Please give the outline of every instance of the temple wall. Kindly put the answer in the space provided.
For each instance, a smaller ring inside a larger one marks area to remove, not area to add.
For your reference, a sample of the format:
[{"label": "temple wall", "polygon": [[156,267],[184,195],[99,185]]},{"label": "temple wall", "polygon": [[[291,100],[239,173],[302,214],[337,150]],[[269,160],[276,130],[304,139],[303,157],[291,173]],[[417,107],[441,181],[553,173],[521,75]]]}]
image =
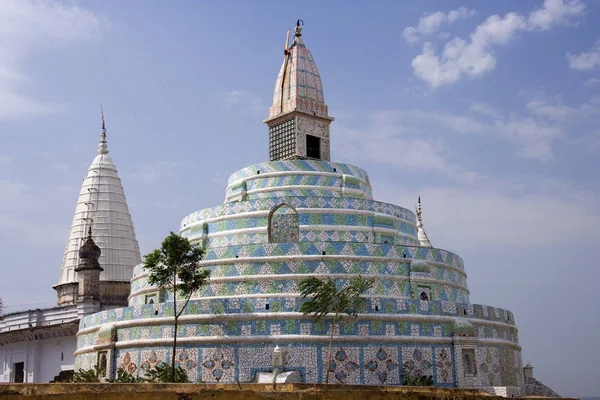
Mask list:
[{"label": "temple wall", "polygon": [[[366,310],[356,318],[347,318],[334,326],[334,372],[331,378],[332,382],[352,384],[376,384],[397,385],[402,383],[402,364],[434,377],[437,386],[467,386],[458,381],[454,362],[456,350],[453,322],[465,314],[476,330],[477,380],[471,387],[492,386],[521,386],[522,369],[516,327],[506,318],[511,314],[505,310],[478,305],[412,300],[370,299]],[[180,320],[177,358],[193,381],[214,382],[251,382],[258,371],[272,371],[271,354],[276,344],[284,351],[284,370],[299,370],[304,382],[324,382],[327,363],[328,343],[331,326],[329,321],[314,322],[310,317],[296,312],[302,299],[296,298],[253,298],[249,299],[208,299],[191,301]],[[91,368],[97,361],[98,328],[113,325],[116,329],[115,343],[112,349],[113,371],[120,367],[136,374],[144,374],[145,370],[160,362],[169,360],[173,333],[172,320],[173,311],[167,302],[105,311],[82,319],[78,336],[76,368]]]},{"label": "temple wall", "polygon": [[0,383],[6,383],[14,381],[14,363],[24,362],[24,382],[49,382],[60,373],[61,369],[73,369],[74,361],[74,353],[76,349],[76,336],[72,336],[5,344],[0,349]]},{"label": "temple wall", "polygon": [[[420,400],[436,399],[445,400],[451,399],[494,400],[503,398],[474,390],[425,387],[385,387],[334,385],[278,384],[275,388],[270,384],[196,384],[76,384],[63,384],[41,385],[7,385],[0,388],[0,397],[5,393],[15,400],[25,398],[32,400],[52,398],[68,400],[153,400],[158,398],[168,400],[178,400],[182,399],[193,400],[210,398],[214,400],[258,400],[276,398],[280,400],[313,400],[326,398],[332,400],[385,400],[389,399]],[[494,393],[494,389],[488,391]]]}]

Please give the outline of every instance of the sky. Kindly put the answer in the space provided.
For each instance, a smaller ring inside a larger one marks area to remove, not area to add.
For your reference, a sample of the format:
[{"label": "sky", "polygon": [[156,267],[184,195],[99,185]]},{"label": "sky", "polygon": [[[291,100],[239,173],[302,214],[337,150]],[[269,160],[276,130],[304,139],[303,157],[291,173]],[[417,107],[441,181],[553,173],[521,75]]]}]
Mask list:
[{"label": "sky", "polygon": [[358,165],[368,171],[376,199],[412,208],[421,195],[425,228],[434,246],[458,253],[464,259],[472,302],[510,309],[515,315],[524,362],[534,365],[534,376],[564,396],[600,396],[600,311],[596,285],[600,277],[597,253],[600,240],[600,2],[579,0],[351,1],[159,1],[155,0],[69,1],[0,0],[0,294],[8,311],[55,305],[60,265],[81,182],[96,153],[100,130],[100,103],[104,106],[109,149],[122,179],[142,253],[148,253],[191,212],[223,202],[228,175],[247,165],[268,160],[268,131],[262,120],[267,117],[287,31],[299,17],[305,22],[303,38],[318,65],[330,114],[336,118],[331,127],[332,160]]}]

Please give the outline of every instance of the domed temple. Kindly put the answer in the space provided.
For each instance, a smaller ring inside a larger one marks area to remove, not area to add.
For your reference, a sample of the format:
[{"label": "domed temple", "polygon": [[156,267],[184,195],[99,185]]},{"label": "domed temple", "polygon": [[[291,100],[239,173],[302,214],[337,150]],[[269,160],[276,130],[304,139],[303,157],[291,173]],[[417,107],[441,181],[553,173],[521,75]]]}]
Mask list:
[{"label": "domed temple", "polygon": [[[402,385],[408,374],[432,377],[435,385],[445,387],[480,388],[499,394],[518,395],[525,392],[521,351],[513,314],[505,309],[470,303],[463,260],[450,251],[434,247],[424,231],[420,198],[416,211],[375,200],[367,172],[356,166],[330,161],[330,124],[335,120],[328,113],[317,65],[302,39],[302,28],[299,20],[291,44],[286,44],[283,64],[278,75],[268,119],[270,161],[251,165],[230,175],[223,204],[188,214],[181,222],[180,234],[207,250],[201,266],[211,270],[210,282],[193,296],[180,320],[176,358],[193,382],[324,382],[328,367],[332,383],[376,385]],[[173,311],[171,295],[148,284],[148,274],[141,264],[134,268],[128,307],[105,310],[80,319],[74,369],[89,368],[99,363],[109,378],[120,368],[137,375],[163,361],[169,363],[173,338]],[[376,279],[375,285],[365,294],[366,304],[356,317],[346,318],[334,326],[333,361],[328,363],[330,324],[327,319],[318,322],[298,310],[304,300],[299,294],[298,283],[307,277],[332,278],[342,285],[357,275]]]}]

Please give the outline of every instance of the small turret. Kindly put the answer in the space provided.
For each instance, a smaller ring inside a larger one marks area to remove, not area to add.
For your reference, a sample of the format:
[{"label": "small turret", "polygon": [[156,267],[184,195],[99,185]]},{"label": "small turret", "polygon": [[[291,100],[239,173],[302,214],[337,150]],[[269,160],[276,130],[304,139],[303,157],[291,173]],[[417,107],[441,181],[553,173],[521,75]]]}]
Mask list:
[{"label": "small turret", "polygon": [[88,229],[88,236],[86,240],[79,250],[79,265],[74,269],[78,274],[79,279],[78,288],[78,299],[81,300],[89,299],[98,300],[100,299],[100,274],[103,270],[98,261],[101,254],[101,250],[94,242],[92,238],[92,229],[90,225]]},{"label": "small turret", "polygon": [[421,201],[419,195],[418,200],[418,204],[416,208],[417,220],[418,237],[421,247],[426,247],[431,248],[433,247],[423,227],[422,216]]},{"label": "small turret", "polygon": [[526,378],[533,378],[533,369],[534,367],[528,362],[524,368],[523,366],[524,376]]}]

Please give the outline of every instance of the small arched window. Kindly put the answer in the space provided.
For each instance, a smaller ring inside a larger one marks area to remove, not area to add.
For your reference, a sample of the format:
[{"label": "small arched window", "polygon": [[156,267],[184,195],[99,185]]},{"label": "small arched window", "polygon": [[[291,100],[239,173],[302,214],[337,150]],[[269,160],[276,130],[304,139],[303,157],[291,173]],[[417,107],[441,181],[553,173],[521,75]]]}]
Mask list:
[{"label": "small arched window", "polygon": [[423,292],[421,292],[420,296],[420,300],[424,301],[428,301],[429,299],[427,294],[424,290]]},{"label": "small arched window", "polygon": [[284,203],[282,203],[272,209],[269,215],[269,223],[268,230],[269,242],[273,243],[284,242],[297,242],[299,238],[299,224],[298,215],[294,208]]},{"label": "small arched window", "polygon": [[99,353],[98,354],[98,364],[99,376],[101,377],[105,377],[107,372],[107,353],[105,352],[101,352]]},{"label": "small arched window", "polygon": [[475,376],[476,372],[475,355],[473,350],[463,350],[463,367],[465,376]]}]

